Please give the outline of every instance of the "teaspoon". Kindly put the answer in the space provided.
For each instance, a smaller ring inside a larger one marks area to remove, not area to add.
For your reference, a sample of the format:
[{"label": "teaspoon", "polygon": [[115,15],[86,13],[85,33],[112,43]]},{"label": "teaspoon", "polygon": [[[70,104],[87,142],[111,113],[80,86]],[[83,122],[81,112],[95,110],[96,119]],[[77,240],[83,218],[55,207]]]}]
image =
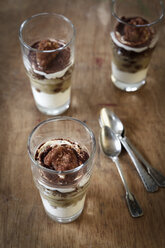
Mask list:
[{"label": "teaspoon", "polygon": [[118,157],[121,151],[121,143],[117,136],[116,136],[108,126],[104,126],[101,128],[100,137],[100,142],[103,152],[110,158],[111,158],[114,163],[115,163],[122,181],[126,192],[126,200],[128,208],[132,217],[139,217],[143,215],[142,209],[141,208],[134,196],[130,191],[127,184],[125,179],[121,168],[119,162]]}]

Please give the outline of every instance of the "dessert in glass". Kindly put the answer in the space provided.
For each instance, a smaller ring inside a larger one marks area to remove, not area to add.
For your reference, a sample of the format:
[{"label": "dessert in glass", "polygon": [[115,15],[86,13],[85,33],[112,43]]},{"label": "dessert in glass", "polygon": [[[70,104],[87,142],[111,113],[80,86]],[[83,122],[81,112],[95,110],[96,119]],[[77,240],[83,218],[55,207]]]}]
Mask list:
[{"label": "dessert in glass", "polygon": [[28,140],[28,150],[31,161],[31,166],[34,182],[39,191],[45,211],[49,217],[58,222],[65,223],[71,222],[78,218],[83,211],[87,190],[89,186],[91,176],[93,168],[93,161],[96,148],[96,144],[93,132],[87,127],[85,123],[71,117],[55,117],[42,122],[35,127],[31,133]]},{"label": "dessert in glass", "polygon": [[121,0],[113,0],[112,3],[111,28],[110,36],[111,40],[111,48],[112,52],[111,65],[112,72],[111,77],[113,84],[122,90],[127,91],[135,91],[139,89],[146,81],[146,77],[153,52],[157,44],[158,40],[158,35],[159,23],[163,16],[163,5],[162,1],[152,1],[150,5],[148,5],[148,1],[143,0],[141,2],[137,0],[132,1],[128,0],[123,1]]},{"label": "dessert in glass", "polygon": [[73,24],[64,16],[53,13],[42,13],[33,16],[22,23],[19,35],[24,65],[31,84],[32,91],[37,108],[43,113],[49,115],[59,115],[68,109],[70,104],[71,86],[71,78],[74,66],[74,50],[75,30]]}]

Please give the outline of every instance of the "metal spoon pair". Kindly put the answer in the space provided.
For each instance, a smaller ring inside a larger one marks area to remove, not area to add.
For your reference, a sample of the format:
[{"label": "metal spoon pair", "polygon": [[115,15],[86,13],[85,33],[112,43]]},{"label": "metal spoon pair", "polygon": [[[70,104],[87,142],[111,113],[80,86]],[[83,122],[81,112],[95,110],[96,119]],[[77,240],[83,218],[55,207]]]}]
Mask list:
[{"label": "metal spoon pair", "polygon": [[[124,131],[124,127],[122,123],[119,119],[114,113],[107,109],[103,108],[100,113],[100,118],[99,120],[101,128],[100,137],[100,142],[103,152],[115,162],[126,191],[126,199],[129,210],[132,217],[139,217],[143,215],[142,209],[136,200],[134,196],[130,191],[123,175],[118,159],[118,157],[121,151],[121,143],[122,143],[130,156],[145,187],[147,191],[152,192],[156,191],[158,189],[158,185],[164,188],[165,184],[165,177],[159,172],[153,168],[149,164],[135,148],[126,137],[123,137]],[[144,165],[147,168],[148,172],[143,168],[141,164],[136,158],[133,152],[133,150],[139,159]]]},{"label": "metal spoon pair", "polygon": [[[127,151],[132,160],[139,175],[142,181],[144,186],[148,192],[154,192],[158,190],[158,186],[163,187],[165,187],[165,177],[157,170],[151,166],[135,148],[124,134],[124,127],[121,121],[120,120],[113,112],[106,108],[102,108],[100,112],[100,117],[99,121],[101,126],[107,126],[111,128],[112,130],[120,140],[123,145]],[[144,165],[147,170],[144,169],[143,165]],[[137,155],[138,159],[136,157]],[[140,162],[141,160],[142,164]]]}]

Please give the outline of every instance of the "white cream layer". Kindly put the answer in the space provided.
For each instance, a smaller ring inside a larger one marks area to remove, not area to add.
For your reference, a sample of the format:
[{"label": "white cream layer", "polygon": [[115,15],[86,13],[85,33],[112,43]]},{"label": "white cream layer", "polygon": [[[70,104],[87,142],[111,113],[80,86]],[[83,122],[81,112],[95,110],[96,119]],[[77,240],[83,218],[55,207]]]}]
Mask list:
[{"label": "white cream layer", "polygon": [[[53,187],[49,186],[41,181],[38,181],[38,183],[45,187],[47,189],[54,191],[59,191],[61,193],[66,193],[73,192],[75,189],[75,187],[65,187],[67,186],[63,187]],[[90,177],[89,175],[84,175],[77,185],[76,188],[81,187],[82,187],[89,181]],[[74,179],[76,180],[79,178]],[[65,175],[64,176],[65,178]]]},{"label": "white cream layer", "polygon": [[45,210],[51,215],[58,218],[67,218],[71,217],[75,215],[83,209],[86,195],[86,193],[83,198],[79,201],[78,202],[71,205],[67,207],[54,207],[50,204],[48,200],[44,199],[41,195],[41,197]]},{"label": "white cream layer", "polygon": [[65,103],[69,101],[70,97],[71,87],[70,87],[66,90],[63,92],[61,92],[53,94],[48,94],[42,91],[38,92],[35,87],[32,86],[32,84],[31,84],[32,92],[35,100],[37,104],[41,106],[46,108],[50,108],[54,109],[64,105]]},{"label": "white cream layer", "polygon": [[23,62],[25,67],[28,72],[31,70],[31,65],[29,60],[26,55],[23,55]]},{"label": "white cream layer", "polygon": [[110,35],[114,43],[119,47],[123,48],[128,51],[133,51],[139,53],[144,51],[149,48],[153,48],[156,44],[158,40],[158,35],[155,35],[150,44],[148,45],[150,46],[147,46],[139,48],[132,47],[122,44],[124,43],[119,42],[119,41],[115,36],[114,32],[111,32]]},{"label": "white cream layer", "polygon": [[145,79],[147,74],[148,68],[144,69],[134,73],[126,72],[119,70],[113,62],[111,63],[112,65],[112,73],[116,80],[117,80],[124,83],[132,84],[137,83]]},{"label": "white cream layer", "polygon": [[43,76],[48,79],[54,79],[63,77],[67,71],[72,65],[69,65],[69,66],[62,70],[54,73],[50,73],[48,74],[44,72],[40,71],[39,71],[34,68],[33,69],[35,73]]}]

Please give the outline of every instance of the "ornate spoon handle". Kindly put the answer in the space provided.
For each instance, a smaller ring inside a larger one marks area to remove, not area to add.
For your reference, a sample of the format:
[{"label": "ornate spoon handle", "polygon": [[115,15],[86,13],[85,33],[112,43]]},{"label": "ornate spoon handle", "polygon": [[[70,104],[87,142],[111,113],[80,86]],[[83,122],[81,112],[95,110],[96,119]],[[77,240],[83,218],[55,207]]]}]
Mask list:
[{"label": "ornate spoon handle", "polygon": [[133,162],[138,173],[142,181],[144,186],[148,192],[154,192],[158,190],[158,187],[154,180],[152,178],[143,167],[139,161],[137,159],[129,145],[128,145],[125,137],[120,137],[121,142],[125,148]]},{"label": "ornate spoon handle", "polygon": [[143,215],[142,209],[141,208],[139,204],[135,198],[135,197],[130,191],[128,187],[127,183],[125,179],[121,168],[120,165],[118,158],[117,157],[113,159],[112,159],[114,163],[115,163],[120,176],[123,183],[124,187],[126,191],[126,200],[129,211],[132,217],[139,217]]},{"label": "ornate spoon handle", "polygon": [[146,168],[148,172],[160,187],[165,187],[165,176],[163,175],[157,170],[150,165],[140,153],[132,144],[128,138],[126,138],[126,140],[128,144],[134,152],[138,158],[143,164]]},{"label": "ornate spoon handle", "polygon": [[139,217],[143,215],[142,209],[141,208],[139,204],[132,193],[130,192],[126,194],[126,199],[128,207],[132,217]]}]

